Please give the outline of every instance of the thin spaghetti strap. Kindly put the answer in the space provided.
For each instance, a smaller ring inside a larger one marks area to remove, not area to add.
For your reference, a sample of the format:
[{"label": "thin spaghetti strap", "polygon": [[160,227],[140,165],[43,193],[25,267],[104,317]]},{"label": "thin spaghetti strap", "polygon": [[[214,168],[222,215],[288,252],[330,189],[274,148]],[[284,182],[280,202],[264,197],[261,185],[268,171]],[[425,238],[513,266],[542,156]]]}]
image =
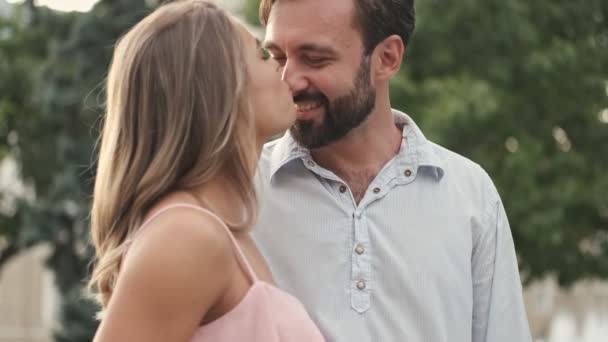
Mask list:
[{"label": "thin spaghetti strap", "polygon": [[245,270],[250,279],[254,284],[259,279],[248,261],[229,228],[220,217],[210,210],[203,207],[186,203],[176,203],[164,207],[156,212],[141,225],[139,231],[140,232],[155,219],[168,210],[176,208],[188,208],[202,212],[212,217],[219,222],[229,236],[230,240],[236,251],[237,260]]}]

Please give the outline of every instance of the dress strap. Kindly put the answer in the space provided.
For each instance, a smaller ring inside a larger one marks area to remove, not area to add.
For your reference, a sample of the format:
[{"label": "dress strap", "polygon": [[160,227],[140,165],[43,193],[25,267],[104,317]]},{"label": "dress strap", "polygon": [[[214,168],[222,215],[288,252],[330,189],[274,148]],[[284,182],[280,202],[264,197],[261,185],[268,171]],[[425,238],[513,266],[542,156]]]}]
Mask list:
[{"label": "dress strap", "polygon": [[144,228],[161,215],[169,210],[177,208],[186,208],[196,210],[214,218],[215,220],[219,222],[229,236],[230,240],[236,251],[237,260],[242,268],[244,268],[252,283],[258,282],[258,278],[242,250],[238,244],[232,232],[220,217],[210,210],[203,207],[186,203],[176,203],[164,207],[160,209],[147,219],[139,228],[138,233],[142,232]]}]

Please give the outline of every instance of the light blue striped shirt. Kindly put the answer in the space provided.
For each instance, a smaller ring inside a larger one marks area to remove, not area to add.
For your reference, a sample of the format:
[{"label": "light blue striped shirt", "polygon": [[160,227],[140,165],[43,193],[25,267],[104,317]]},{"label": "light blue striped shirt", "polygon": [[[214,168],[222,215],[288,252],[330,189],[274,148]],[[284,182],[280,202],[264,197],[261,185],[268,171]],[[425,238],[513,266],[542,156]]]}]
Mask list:
[{"label": "light blue striped shirt", "polygon": [[278,286],[301,299],[329,342],[486,342],[531,342],[512,236],[501,200],[490,178],[480,166],[427,140],[413,121],[405,114],[395,111],[396,123],[404,133],[400,151],[379,173],[358,205],[343,181],[332,172],[317,165],[307,150],[296,143],[289,134],[265,146],[259,166],[258,189],[261,200],[260,218],[254,230],[254,238],[270,266]]}]

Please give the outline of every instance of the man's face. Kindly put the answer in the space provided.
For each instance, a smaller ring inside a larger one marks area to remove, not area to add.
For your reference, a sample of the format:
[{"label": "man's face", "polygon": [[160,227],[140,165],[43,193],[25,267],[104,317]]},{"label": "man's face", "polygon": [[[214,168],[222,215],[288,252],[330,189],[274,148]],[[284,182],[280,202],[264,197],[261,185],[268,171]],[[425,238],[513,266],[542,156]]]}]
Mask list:
[{"label": "man's face", "polygon": [[301,144],[311,149],[323,147],[340,139],[362,123],[373,109],[375,102],[375,90],[371,83],[370,58],[363,56],[363,46],[360,33],[353,25],[354,5],[353,0],[285,0],[274,3],[268,21],[265,45],[281,66],[283,80],[288,84],[293,95],[297,113],[297,121],[291,130],[293,137]]}]

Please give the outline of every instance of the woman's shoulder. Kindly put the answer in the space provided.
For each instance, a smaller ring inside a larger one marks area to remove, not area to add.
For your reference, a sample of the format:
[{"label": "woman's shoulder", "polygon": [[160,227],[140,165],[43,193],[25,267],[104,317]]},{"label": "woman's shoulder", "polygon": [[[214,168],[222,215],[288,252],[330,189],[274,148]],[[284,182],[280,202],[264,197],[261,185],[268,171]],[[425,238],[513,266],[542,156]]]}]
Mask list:
[{"label": "woman's shoulder", "polygon": [[161,201],[151,209],[146,218],[142,231],[136,232],[136,237],[129,247],[129,251],[123,263],[121,273],[129,273],[133,276],[138,276],[143,283],[153,283],[162,282],[171,279],[178,283],[204,283],[210,286],[212,292],[226,287],[233,271],[238,265],[234,257],[233,246],[228,234],[221,221],[211,213],[197,207],[196,203],[186,201],[184,198],[171,196]]},{"label": "woman's shoulder", "polygon": [[189,260],[197,260],[201,266],[207,266],[218,271],[229,269],[229,265],[234,261],[233,246],[223,222],[211,212],[202,208],[191,198],[179,193],[168,196],[157,203],[147,214],[143,221],[143,225],[135,235],[136,237],[129,248],[129,258],[138,253],[151,254],[169,260],[173,258],[181,258]]},{"label": "woman's shoulder", "polygon": [[121,268],[107,313],[115,327],[121,325],[121,320],[136,317],[148,327],[160,324],[171,326],[187,325],[191,329],[196,328],[205,314],[224,296],[230,285],[233,273],[238,265],[233,253],[232,243],[221,222],[209,213],[183,205],[188,203],[169,201],[160,204],[151,210],[147,223],[133,241],[122,263]]}]

